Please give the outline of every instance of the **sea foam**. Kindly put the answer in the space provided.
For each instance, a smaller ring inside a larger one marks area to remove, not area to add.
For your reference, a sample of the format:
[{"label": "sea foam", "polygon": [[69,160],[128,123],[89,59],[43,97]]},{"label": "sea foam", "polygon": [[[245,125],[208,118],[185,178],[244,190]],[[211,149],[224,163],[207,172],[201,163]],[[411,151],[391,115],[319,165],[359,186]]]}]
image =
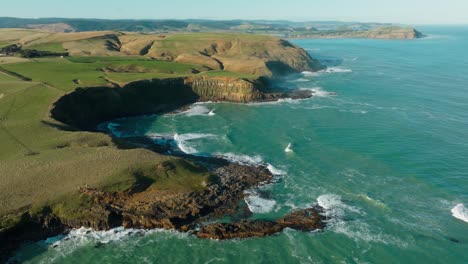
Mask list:
[{"label": "sea foam", "polygon": [[246,191],[245,193],[245,197],[244,199],[250,211],[254,213],[259,213],[259,214],[271,212],[274,208],[277,202],[271,199],[267,199],[260,196],[257,192],[253,191]]},{"label": "sea foam", "polygon": [[189,143],[190,141],[205,138],[213,138],[217,136],[213,134],[192,133],[182,134],[178,134],[176,133],[173,138],[173,139],[176,143],[178,148],[183,152],[187,154],[194,154],[198,152],[198,150],[190,145]]},{"label": "sea foam", "polygon": [[468,209],[464,207],[464,205],[460,203],[461,204],[458,204],[454,207],[451,209],[452,215],[452,216],[465,222],[468,222]]},{"label": "sea foam", "polygon": [[302,72],[303,76],[318,76],[322,74],[326,74],[341,73],[349,73],[354,72],[350,69],[341,67],[327,67],[327,68],[316,72],[304,71]]},{"label": "sea foam", "polygon": [[317,197],[317,204],[324,208],[324,215],[328,217],[327,224],[327,228],[333,232],[344,235],[349,238],[356,241],[374,242],[386,244],[393,244],[402,247],[407,247],[407,243],[393,236],[386,234],[361,220],[345,221],[345,217],[351,214],[358,215],[366,214],[359,209],[359,208],[345,204],[342,200],[341,196],[334,194],[327,194]]},{"label": "sea foam", "polygon": [[215,153],[214,155],[225,159],[232,162],[243,165],[255,165],[253,166],[263,165],[263,161],[262,157],[258,155],[254,156],[249,156],[244,154],[228,153]]},{"label": "sea foam", "polygon": [[320,87],[313,87],[311,88],[301,88],[301,90],[308,90],[312,91],[314,97],[323,97],[336,96],[336,94],[335,92],[331,92],[324,90]]},{"label": "sea foam", "polygon": [[207,107],[203,105],[199,104],[196,104],[192,106],[187,110],[180,113],[178,114],[182,114],[188,116],[215,116],[214,109],[210,109]]}]

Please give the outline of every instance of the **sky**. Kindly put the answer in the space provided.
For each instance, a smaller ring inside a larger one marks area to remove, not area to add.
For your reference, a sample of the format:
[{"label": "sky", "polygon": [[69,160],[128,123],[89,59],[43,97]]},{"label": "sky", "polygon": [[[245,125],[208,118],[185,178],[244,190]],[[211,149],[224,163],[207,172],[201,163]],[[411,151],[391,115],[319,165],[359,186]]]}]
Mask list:
[{"label": "sky", "polygon": [[256,19],[277,20],[307,21],[328,20],[370,22],[385,22],[409,24],[468,24],[468,0],[110,0],[21,0],[20,4],[13,1],[7,1],[0,5],[0,16],[31,18],[48,17],[125,19],[186,19],[190,18],[203,19],[245,19],[252,20]]}]

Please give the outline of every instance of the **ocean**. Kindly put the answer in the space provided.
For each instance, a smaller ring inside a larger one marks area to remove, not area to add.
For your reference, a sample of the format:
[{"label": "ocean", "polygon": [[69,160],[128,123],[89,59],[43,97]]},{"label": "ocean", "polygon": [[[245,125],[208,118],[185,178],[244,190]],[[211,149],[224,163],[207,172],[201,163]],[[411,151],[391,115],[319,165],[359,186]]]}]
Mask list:
[{"label": "ocean", "polygon": [[116,229],[104,232],[79,229],[64,237],[57,237],[25,246],[16,254],[19,261],[28,263],[468,263],[468,26],[425,26],[417,28],[429,36],[418,40],[316,39],[291,40],[330,67],[325,71],[292,75],[279,85],[293,89],[313,89],[317,96],[304,100],[282,100],[278,102],[250,104],[210,103],[197,104],[184,112],[172,115],[136,117],[114,121],[111,127],[118,136],[141,136],[174,135],[181,151],[202,155],[222,155],[232,160],[252,164],[265,163],[276,176],[276,182],[252,191],[246,201],[257,219],[275,219],[292,210],[320,204],[332,219],[324,231],[309,233],[291,230],[269,237],[227,241],[202,240],[176,231],[153,230],[149,231]]}]

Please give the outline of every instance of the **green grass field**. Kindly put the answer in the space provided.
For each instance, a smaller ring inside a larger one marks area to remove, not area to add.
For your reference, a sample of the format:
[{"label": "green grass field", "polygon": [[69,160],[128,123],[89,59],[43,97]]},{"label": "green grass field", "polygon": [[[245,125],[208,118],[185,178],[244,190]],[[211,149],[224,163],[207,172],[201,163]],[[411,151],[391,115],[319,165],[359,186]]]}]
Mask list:
[{"label": "green grass field", "polygon": [[[202,172],[172,157],[162,156],[149,150],[139,148],[126,150],[117,148],[111,137],[105,134],[88,132],[68,132],[54,127],[57,122],[50,117],[51,105],[66,93],[79,86],[107,85],[103,77],[112,78],[125,82],[148,78],[169,77],[188,74],[196,66],[170,62],[114,58],[114,60],[96,59],[91,60],[48,58],[25,62],[0,65],[5,69],[31,78],[34,81],[23,81],[13,76],[0,72],[0,229],[13,225],[19,220],[19,213],[29,210],[37,210],[44,206],[51,206],[56,214],[65,217],[74,217],[77,207],[84,206],[79,200],[78,187],[90,186],[115,191],[125,190],[140,180],[136,175],[143,175],[152,182],[152,188],[177,191],[199,190],[204,188],[203,182],[207,180],[206,172]],[[148,73],[105,73],[99,69],[106,67],[121,67],[135,64],[149,71]],[[176,174],[162,177],[161,172],[153,168],[164,161],[174,162],[178,170]],[[170,73],[157,73],[158,71]]]},{"label": "green grass field", "polygon": [[198,65],[174,62],[153,60],[135,57],[71,57],[69,58],[42,58],[27,62],[5,64],[0,66],[7,70],[20,74],[31,79],[36,82],[46,83],[62,91],[70,91],[77,87],[96,86],[109,84],[106,79],[123,84],[138,80],[156,78],[169,78],[191,76],[199,72],[200,75],[212,77],[216,77],[255,78],[255,75],[238,73],[226,71],[206,71],[206,68]]},{"label": "green grass field", "polygon": [[58,53],[64,52],[67,51],[63,48],[63,44],[61,43],[44,43],[42,44],[35,44],[26,46],[25,49],[33,49],[41,51],[57,52]]}]

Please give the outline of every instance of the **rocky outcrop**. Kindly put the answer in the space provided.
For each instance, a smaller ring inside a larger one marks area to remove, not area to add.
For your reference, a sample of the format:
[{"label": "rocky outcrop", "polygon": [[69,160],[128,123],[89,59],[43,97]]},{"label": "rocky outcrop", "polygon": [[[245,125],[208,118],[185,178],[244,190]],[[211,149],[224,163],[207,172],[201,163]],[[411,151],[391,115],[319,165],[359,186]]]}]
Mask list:
[{"label": "rocky outcrop", "polygon": [[[193,161],[204,165],[211,173],[210,179],[203,190],[183,192],[170,192],[154,188],[144,182],[138,182],[127,190],[115,192],[107,192],[89,187],[80,189],[81,194],[92,202],[90,207],[75,208],[71,218],[66,218],[54,214],[53,210],[47,208],[33,216],[24,214],[20,223],[8,230],[0,232],[0,260],[4,261],[9,254],[22,243],[26,241],[33,241],[60,234],[70,228],[89,227],[98,230],[107,230],[114,227],[139,228],[151,229],[156,228],[174,229],[195,234],[198,238],[221,239],[256,237],[271,235],[279,232],[286,228],[291,228],[304,231],[324,229],[324,217],[320,215],[321,211],[318,207],[295,211],[276,221],[244,219],[238,222],[228,223],[205,223],[224,216],[233,215],[240,210],[240,202],[244,199],[245,191],[255,187],[262,183],[268,183],[273,177],[265,166],[249,166],[230,163],[223,159],[215,158],[192,157]],[[173,169],[168,165],[164,169]]]},{"label": "rocky outcrop", "polygon": [[221,239],[245,238],[254,237],[261,237],[271,235],[282,231],[283,229],[288,228],[304,231],[312,231],[324,229],[324,221],[325,219],[320,213],[322,209],[318,207],[314,208],[309,208],[295,211],[276,221],[260,220],[244,220],[234,223],[214,223],[203,226],[196,234],[198,238]]}]

